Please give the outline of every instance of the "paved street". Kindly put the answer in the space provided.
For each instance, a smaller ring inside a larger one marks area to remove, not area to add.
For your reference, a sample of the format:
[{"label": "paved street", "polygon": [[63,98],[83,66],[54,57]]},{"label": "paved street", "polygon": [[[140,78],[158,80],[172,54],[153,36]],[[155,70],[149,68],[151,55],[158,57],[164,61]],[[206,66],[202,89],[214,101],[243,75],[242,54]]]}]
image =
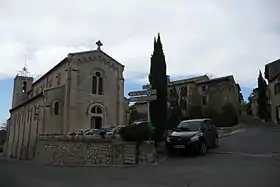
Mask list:
[{"label": "paved street", "polygon": [[99,187],[112,186],[117,187],[122,186],[145,187],[149,186],[154,187],[166,187],[170,186],[175,187],[225,187],[248,186],[257,187],[280,187],[280,181],[279,176],[280,172],[280,131],[277,131],[275,127],[265,127],[260,126],[256,127],[251,127],[245,131],[220,139],[220,147],[214,150],[210,151],[208,155],[204,157],[190,157],[186,158],[180,157],[172,158],[162,164],[155,166],[116,168],[86,167],[81,168],[75,167],[47,167],[24,162],[0,160],[0,173],[1,187],[17,187],[26,186],[31,187],[35,186],[50,187]]}]

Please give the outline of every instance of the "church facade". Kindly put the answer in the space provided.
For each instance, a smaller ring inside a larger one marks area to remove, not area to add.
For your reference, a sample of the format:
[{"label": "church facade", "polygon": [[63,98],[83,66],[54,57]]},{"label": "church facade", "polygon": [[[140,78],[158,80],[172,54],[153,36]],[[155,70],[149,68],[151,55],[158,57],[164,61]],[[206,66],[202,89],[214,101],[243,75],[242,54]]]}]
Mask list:
[{"label": "church facade", "polygon": [[14,85],[12,103],[12,108],[10,111],[10,118],[8,122],[8,138],[5,148],[5,156],[20,159],[31,159],[35,156],[36,142],[36,138],[41,134],[66,134],[74,131],[78,129],[89,128],[99,128],[120,125],[126,125],[126,107],[124,95],[124,78],[123,76],[124,66],[108,55],[100,49],[101,44],[99,41],[97,50],[74,53],[71,53],[54,67],[41,77],[37,81],[33,82],[33,78],[25,75],[17,75],[14,80]]}]

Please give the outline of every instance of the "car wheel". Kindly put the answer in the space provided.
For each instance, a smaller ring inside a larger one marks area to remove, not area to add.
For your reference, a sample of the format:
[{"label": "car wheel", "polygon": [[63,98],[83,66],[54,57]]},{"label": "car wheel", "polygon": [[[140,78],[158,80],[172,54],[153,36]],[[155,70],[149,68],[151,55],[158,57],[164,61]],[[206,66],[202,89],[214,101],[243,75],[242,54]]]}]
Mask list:
[{"label": "car wheel", "polygon": [[199,154],[203,156],[204,155],[207,153],[207,147],[204,141],[201,141],[199,147]]},{"label": "car wheel", "polygon": [[214,142],[214,147],[218,147],[219,145],[219,140],[218,136],[216,136]]}]

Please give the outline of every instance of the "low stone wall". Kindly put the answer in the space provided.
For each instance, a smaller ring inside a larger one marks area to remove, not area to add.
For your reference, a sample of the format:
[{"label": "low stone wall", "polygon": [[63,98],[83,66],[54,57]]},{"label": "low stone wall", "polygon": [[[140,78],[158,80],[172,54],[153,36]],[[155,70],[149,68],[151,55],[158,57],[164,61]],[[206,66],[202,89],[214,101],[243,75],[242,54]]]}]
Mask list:
[{"label": "low stone wall", "polygon": [[139,152],[137,155],[138,162],[137,163],[141,165],[142,164],[153,163],[157,162],[156,161],[157,154],[156,156],[156,150],[153,142],[142,142],[144,143],[140,144],[139,149],[138,148]]},{"label": "low stone wall", "polygon": [[145,164],[152,163],[156,161],[156,155],[153,143],[147,142],[142,142],[139,146],[134,142],[125,142],[119,139],[97,139],[91,136],[62,136],[42,136],[38,138],[36,152],[35,161],[45,164],[57,165],[78,166],[89,166],[102,165],[107,166],[114,165],[137,164]]}]

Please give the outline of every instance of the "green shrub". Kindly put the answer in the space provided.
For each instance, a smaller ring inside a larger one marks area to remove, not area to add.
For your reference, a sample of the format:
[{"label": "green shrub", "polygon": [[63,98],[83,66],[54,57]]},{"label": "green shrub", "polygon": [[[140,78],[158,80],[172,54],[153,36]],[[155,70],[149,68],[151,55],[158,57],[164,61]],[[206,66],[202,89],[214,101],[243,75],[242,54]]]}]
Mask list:
[{"label": "green shrub", "polygon": [[190,108],[188,117],[190,118],[188,119],[192,119],[203,118],[203,112],[201,107],[199,106],[194,106]]},{"label": "green shrub", "polygon": [[137,125],[134,125],[123,127],[120,129],[120,135],[123,140],[128,141],[137,141],[137,142],[149,140],[152,136],[153,132],[151,130],[148,126],[147,123],[141,123]]},{"label": "green shrub", "polygon": [[222,114],[221,114],[217,124],[217,126],[227,127],[231,127],[237,124],[238,124],[238,112],[236,108],[231,104],[225,104],[222,109]]},{"label": "green shrub", "polygon": [[208,118],[212,119],[214,123],[218,126],[220,122],[219,123],[220,115],[220,114],[214,110],[213,110],[209,107],[205,107],[203,110],[203,116],[204,118]]}]

